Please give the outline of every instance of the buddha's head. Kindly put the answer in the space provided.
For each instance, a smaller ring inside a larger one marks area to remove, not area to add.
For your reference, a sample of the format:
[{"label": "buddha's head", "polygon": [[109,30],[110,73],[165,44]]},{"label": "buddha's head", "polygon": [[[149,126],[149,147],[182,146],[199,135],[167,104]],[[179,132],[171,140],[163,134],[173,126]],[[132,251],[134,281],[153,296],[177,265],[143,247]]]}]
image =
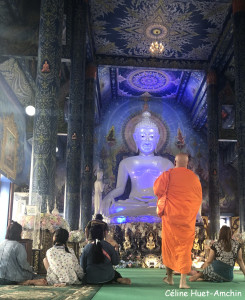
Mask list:
[{"label": "buddha's head", "polygon": [[135,126],[134,135],[133,133],[134,140],[138,149],[140,153],[147,155],[154,153],[154,152],[156,148],[160,137],[159,130],[156,124],[150,119],[151,115],[150,113],[146,111],[142,115],[142,120]]},{"label": "buddha's head", "polygon": [[98,170],[97,173],[97,180],[102,180],[103,178],[103,171],[102,170]]}]

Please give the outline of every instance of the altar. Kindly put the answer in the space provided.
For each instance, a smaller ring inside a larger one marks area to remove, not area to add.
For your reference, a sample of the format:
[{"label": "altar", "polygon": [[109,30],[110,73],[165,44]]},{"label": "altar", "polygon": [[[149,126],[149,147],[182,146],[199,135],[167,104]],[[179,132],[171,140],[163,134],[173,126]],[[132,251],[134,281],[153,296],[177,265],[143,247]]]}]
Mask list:
[{"label": "altar", "polygon": [[[162,231],[162,225],[160,217],[146,216],[141,217],[114,217],[110,220],[109,229],[110,230],[109,235],[118,243],[121,261],[120,262],[119,267],[123,268],[131,267],[154,268],[163,268],[162,260],[161,245],[162,241],[161,237]],[[205,260],[208,255],[211,243],[211,242],[208,236],[208,220],[205,216],[202,223],[198,222],[196,224],[195,235],[195,239],[193,243],[192,255],[194,263]],[[113,223],[114,219],[116,223]]]}]

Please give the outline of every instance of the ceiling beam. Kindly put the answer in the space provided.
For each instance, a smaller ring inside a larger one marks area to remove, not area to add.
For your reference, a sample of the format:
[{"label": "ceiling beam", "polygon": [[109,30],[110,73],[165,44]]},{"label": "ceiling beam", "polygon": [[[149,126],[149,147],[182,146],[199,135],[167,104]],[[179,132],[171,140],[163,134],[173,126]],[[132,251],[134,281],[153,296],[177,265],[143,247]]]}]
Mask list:
[{"label": "ceiling beam", "polygon": [[154,57],[150,58],[134,57],[124,57],[104,55],[96,55],[95,59],[95,63],[99,66],[99,65],[132,67],[153,68],[170,69],[177,70],[207,70],[208,65],[208,61],[200,61],[184,60],[162,59]]}]

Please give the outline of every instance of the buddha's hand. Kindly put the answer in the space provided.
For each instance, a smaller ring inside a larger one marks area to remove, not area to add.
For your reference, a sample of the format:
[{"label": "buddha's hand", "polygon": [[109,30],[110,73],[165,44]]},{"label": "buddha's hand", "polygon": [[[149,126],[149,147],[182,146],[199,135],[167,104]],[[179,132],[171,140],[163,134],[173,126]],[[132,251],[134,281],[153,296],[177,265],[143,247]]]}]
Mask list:
[{"label": "buddha's hand", "polygon": [[112,204],[115,200],[114,199],[111,195],[107,195],[102,201],[102,211],[105,216],[108,216],[109,214],[109,210]]}]

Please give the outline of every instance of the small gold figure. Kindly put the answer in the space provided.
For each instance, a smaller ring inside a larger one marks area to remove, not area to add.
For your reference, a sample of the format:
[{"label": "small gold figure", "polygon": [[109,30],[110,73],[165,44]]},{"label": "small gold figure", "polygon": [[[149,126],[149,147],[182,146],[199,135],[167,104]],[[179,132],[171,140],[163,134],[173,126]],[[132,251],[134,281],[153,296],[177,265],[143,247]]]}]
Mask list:
[{"label": "small gold figure", "polygon": [[152,232],[150,232],[148,236],[147,242],[146,244],[146,248],[150,249],[148,250],[153,250],[156,246],[154,240],[154,236]]},{"label": "small gold figure", "polygon": [[72,140],[76,140],[77,138],[76,132],[74,132],[72,136]]},{"label": "small gold figure", "polygon": [[131,248],[131,244],[129,235],[127,234],[125,234],[125,240],[123,244],[125,251]]},{"label": "small gold figure", "polygon": [[41,71],[43,73],[49,73],[50,71],[49,65],[46,59],[45,62],[43,65],[43,67]]}]

